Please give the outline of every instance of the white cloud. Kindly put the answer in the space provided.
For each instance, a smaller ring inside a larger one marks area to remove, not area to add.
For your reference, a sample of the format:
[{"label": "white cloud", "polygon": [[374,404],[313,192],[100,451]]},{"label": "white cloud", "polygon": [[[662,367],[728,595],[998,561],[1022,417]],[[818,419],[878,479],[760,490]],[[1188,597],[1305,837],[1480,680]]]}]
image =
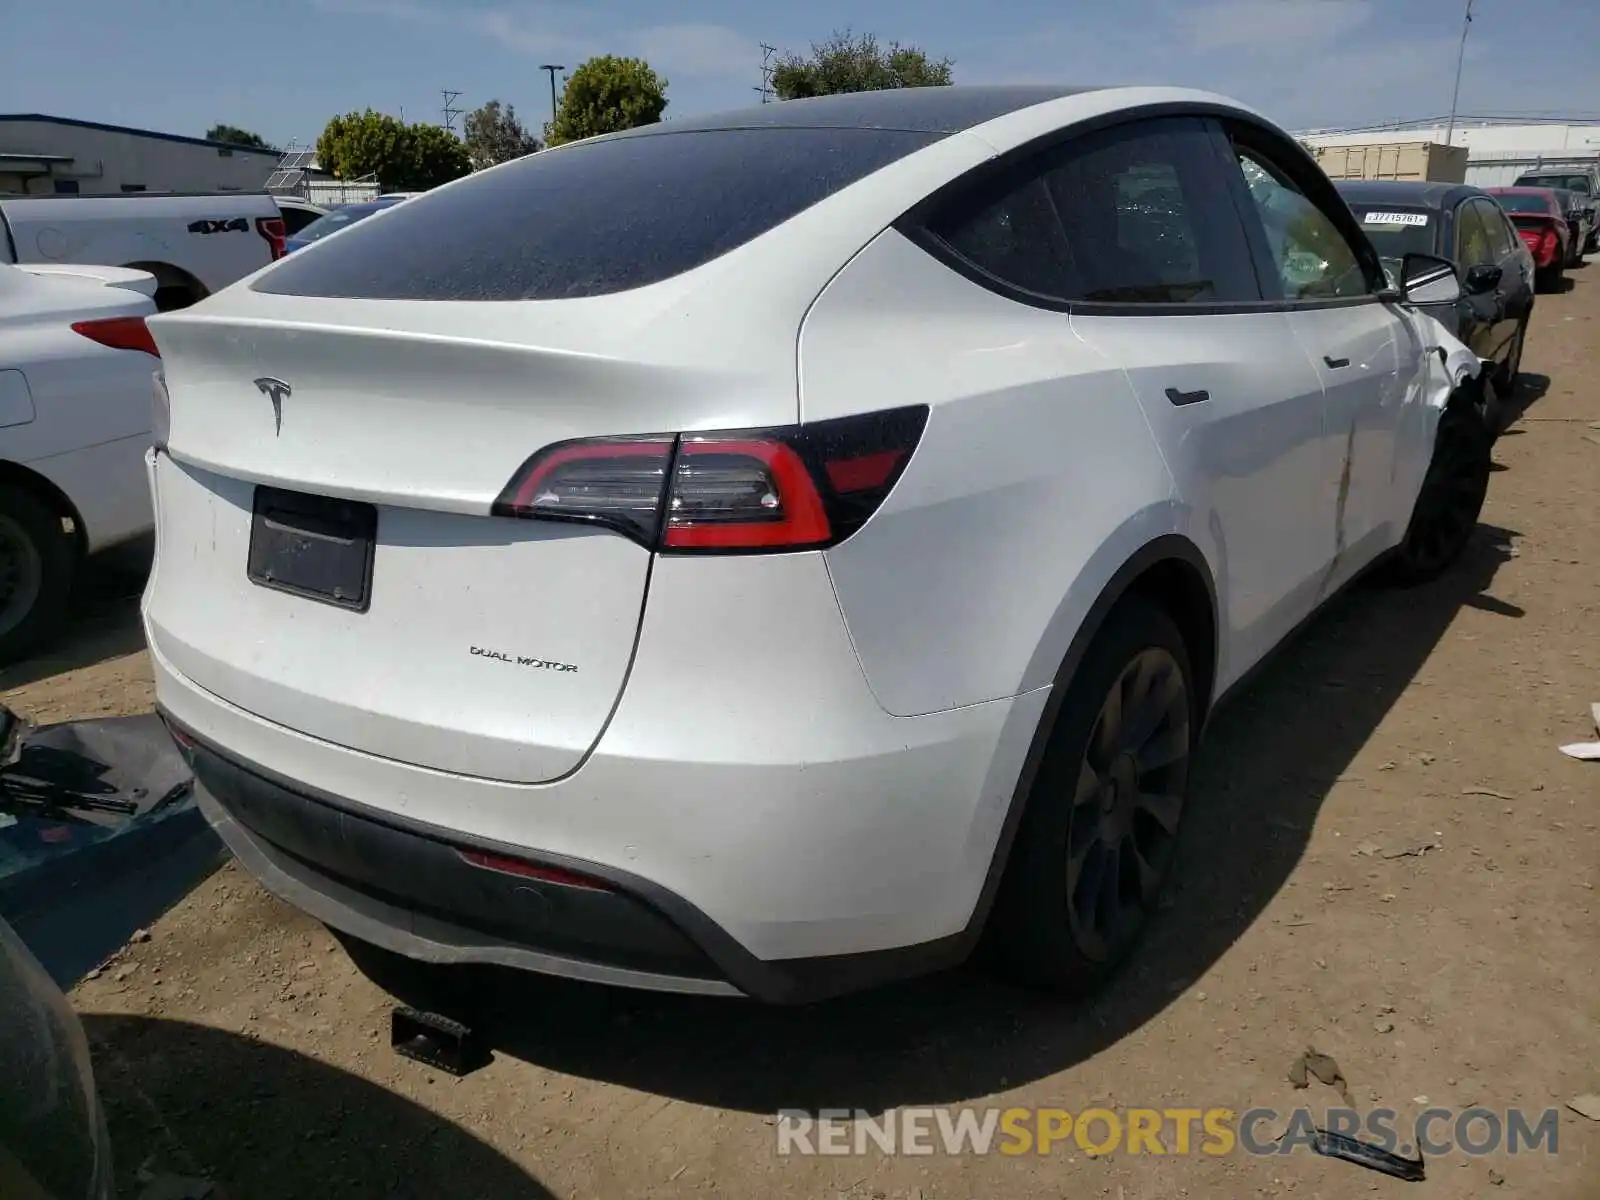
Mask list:
[{"label": "white cloud", "polygon": [[1274,53],[1298,53],[1332,44],[1367,23],[1372,13],[1368,0],[1217,0],[1198,6],[1185,6],[1179,15],[1179,23],[1194,51],[1204,53],[1237,48]]},{"label": "white cloud", "polygon": [[710,24],[670,24],[646,28],[626,37],[623,41],[632,52],[659,66],[663,74],[702,78],[749,77],[759,48],[756,40],[725,26]]},{"label": "white cloud", "polygon": [[510,51],[533,58],[563,58],[575,63],[595,54],[611,52],[644,57],[665,76],[710,79],[748,76],[758,41],[727,26],[705,23],[669,23],[637,28],[620,27],[604,13],[586,9],[540,6],[447,8],[443,3],[422,3],[417,0],[311,0],[316,7],[327,12],[364,16],[407,24],[457,28],[491,40]]}]

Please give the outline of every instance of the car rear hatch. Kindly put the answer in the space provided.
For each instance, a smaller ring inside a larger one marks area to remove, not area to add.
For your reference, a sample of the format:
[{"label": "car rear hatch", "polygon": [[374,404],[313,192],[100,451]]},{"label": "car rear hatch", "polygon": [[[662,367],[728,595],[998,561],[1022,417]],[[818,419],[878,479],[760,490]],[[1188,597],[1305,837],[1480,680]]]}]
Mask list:
[{"label": "car rear hatch", "polygon": [[[841,264],[910,202],[896,191],[830,214],[830,193],[934,140],[933,135],[853,128],[685,132],[596,140],[521,159],[416,198],[291,255],[247,283],[150,322],[162,355],[169,412],[155,473],[159,554],[144,608],[153,651],[187,679],[247,712],[338,745],[435,769],[518,782],[550,781],[576,768],[602,733],[627,677],[651,573],[650,540],[590,524],[523,519],[543,502],[523,495],[491,512],[532,454],[569,439],[792,425],[797,419],[796,335],[806,308]],[[632,486],[618,475],[587,486]]]},{"label": "car rear hatch", "polygon": [[1563,222],[1553,215],[1512,212],[1507,214],[1525,245],[1537,257],[1545,252],[1553,253],[1555,248],[1546,244],[1549,240],[1557,236],[1557,229]]},{"label": "car rear hatch", "polygon": [[[147,610],[153,648],[195,684],[260,717],[353,749],[453,772],[521,782],[545,781],[574,769],[602,731],[628,672],[652,561],[648,549],[606,529],[490,515],[494,502],[532,452],[568,438],[794,420],[793,374],[781,391],[765,380],[594,351],[595,338],[573,334],[562,305],[522,305],[515,342],[507,340],[505,314],[463,312],[487,306],[347,300],[334,321],[192,316],[155,321],[171,407],[165,452],[156,459],[159,557]],[[284,298],[247,295],[237,307],[290,307]]]}]

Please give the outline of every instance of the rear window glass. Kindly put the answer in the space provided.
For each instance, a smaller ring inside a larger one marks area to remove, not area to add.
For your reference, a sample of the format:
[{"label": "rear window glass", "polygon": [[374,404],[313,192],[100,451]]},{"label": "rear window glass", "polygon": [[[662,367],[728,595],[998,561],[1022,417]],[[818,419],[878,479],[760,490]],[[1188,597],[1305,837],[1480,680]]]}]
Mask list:
[{"label": "rear window glass", "polygon": [[1436,215],[1426,210],[1401,208],[1392,205],[1372,206],[1353,205],[1352,209],[1366,234],[1383,260],[1401,261],[1409,253],[1436,253]]},{"label": "rear window glass", "polygon": [[1513,194],[1499,193],[1494,196],[1501,207],[1507,212],[1533,213],[1549,215],[1552,211],[1551,201],[1546,196],[1534,193]]},{"label": "rear window glass", "polygon": [[334,210],[304,226],[296,236],[299,240],[307,242],[317,240],[372,215],[391,205],[367,204],[352,204]]},{"label": "rear window glass", "polygon": [[261,292],[327,297],[470,301],[543,300],[605,295],[659,282],[719,257],[882,167],[939,139],[939,134],[893,130],[787,128],[654,133],[610,138],[531,155],[441,191],[419,197],[306,255],[291,255],[251,286]]},{"label": "rear window glass", "polygon": [[1574,175],[1530,175],[1519,178],[1516,182],[1517,186],[1533,186],[1568,189],[1588,196],[1591,192],[1591,181],[1587,175],[1576,174]]}]

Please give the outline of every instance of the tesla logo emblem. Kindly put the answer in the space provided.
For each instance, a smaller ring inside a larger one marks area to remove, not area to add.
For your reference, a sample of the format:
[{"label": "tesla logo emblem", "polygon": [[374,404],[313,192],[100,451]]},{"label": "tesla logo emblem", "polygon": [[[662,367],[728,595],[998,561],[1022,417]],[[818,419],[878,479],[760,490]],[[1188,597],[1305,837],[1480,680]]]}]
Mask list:
[{"label": "tesla logo emblem", "polygon": [[272,402],[275,422],[275,436],[281,435],[282,402],[293,392],[290,384],[274,377],[261,377],[253,381],[257,389]]}]

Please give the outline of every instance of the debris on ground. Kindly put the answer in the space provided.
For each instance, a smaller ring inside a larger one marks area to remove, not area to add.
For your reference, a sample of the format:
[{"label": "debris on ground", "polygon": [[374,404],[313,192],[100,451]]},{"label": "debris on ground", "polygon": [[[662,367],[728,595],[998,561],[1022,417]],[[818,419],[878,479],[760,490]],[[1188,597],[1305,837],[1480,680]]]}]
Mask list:
[{"label": "debris on ground", "polygon": [[1381,852],[1381,858],[1391,860],[1408,857],[1423,857],[1428,851],[1440,849],[1440,845],[1436,842],[1429,841],[1393,851]]},{"label": "debris on ground", "polygon": [[1350,1103],[1348,1085],[1339,1065],[1333,1057],[1319,1052],[1309,1045],[1304,1052],[1292,1062],[1287,1074],[1287,1080],[1297,1089],[1303,1089],[1309,1086],[1309,1078],[1313,1077],[1325,1085],[1337,1088],[1346,1105]]},{"label": "debris on ground", "polygon": [[1600,1095],[1594,1094],[1585,1094],[1568,1101],[1567,1108],[1590,1120],[1600,1122]]},{"label": "debris on ground", "polygon": [[1414,1159],[1406,1158],[1359,1140],[1318,1128],[1314,1132],[1313,1148],[1317,1154],[1347,1161],[1404,1181],[1414,1182],[1425,1180],[1425,1163],[1420,1155]]},{"label": "debris on ground", "polygon": [[1463,796],[1481,796],[1494,798],[1509,802],[1514,801],[1514,797],[1489,788],[1474,787],[1461,790]]},{"label": "debris on ground", "polygon": [[1505,1182],[1505,1177],[1498,1172],[1491,1168],[1488,1172],[1488,1182],[1494,1186],[1502,1186]]}]

